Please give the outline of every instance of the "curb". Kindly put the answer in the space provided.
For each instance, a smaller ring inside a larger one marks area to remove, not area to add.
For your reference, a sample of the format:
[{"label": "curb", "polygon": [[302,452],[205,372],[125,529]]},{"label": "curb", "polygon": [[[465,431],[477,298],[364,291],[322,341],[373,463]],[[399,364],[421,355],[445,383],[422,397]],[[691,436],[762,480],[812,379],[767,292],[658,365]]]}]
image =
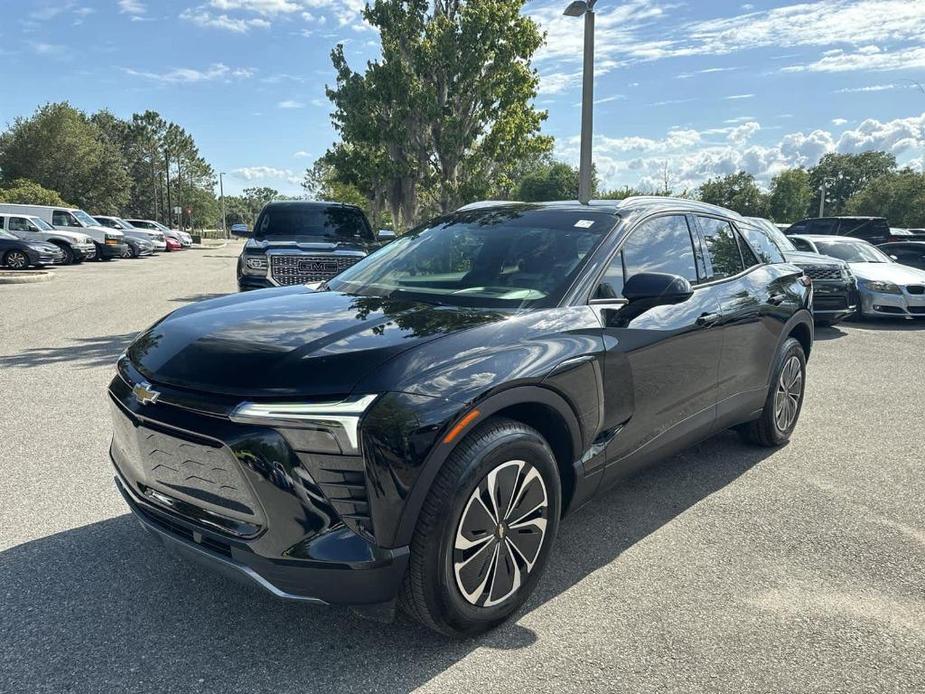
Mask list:
[{"label": "curb", "polygon": [[41,270],[37,271],[27,271],[14,272],[10,271],[0,271],[0,285],[5,284],[23,284],[50,281],[55,275],[50,272]]},{"label": "curb", "polygon": [[220,245],[204,244],[200,243],[200,244],[194,246],[193,248],[197,250],[212,250],[224,248],[228,245],[228,241],[226,240],[219,244]]}]

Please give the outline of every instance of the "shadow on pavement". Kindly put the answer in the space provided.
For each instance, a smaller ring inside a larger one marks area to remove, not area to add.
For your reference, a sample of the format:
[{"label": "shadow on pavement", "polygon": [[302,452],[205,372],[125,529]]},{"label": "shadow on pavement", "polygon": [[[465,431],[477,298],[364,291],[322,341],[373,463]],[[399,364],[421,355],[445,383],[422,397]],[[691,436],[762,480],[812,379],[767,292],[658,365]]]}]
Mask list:
[{"label": "shadow on pavement", "polygon": [[814,333],[815,340],[824,341],[839,339],[846,336],[848,334],[843,330],[836,326],[824,326],[816,325]]},{"label": "shadow on pavement", "polygon": [[925,330],[925,314],[920,318],[876,318],[857,320],[852,321],[851,326],[861,330],[880,331],[908,331]]},{"label": "shadow on pavement", "polygon": [[114,364],[119,355],[136,336],[136,332],[122,334],[85,338],[76,338],[69,344],[64,346],[31,348],[15,354],[0,355],[0,368],[18,367],[22,368],[35,367],[61,363],[71,363],[75,366],[86,368]]},{"label": "shadow on pavement", "polygon": [[[525,647],[537,640],[535,633],[513,622],[479,639],[452,643],[404,620],[389,626],[362,620],[346,609],[310,607],[282,602],[176,560],[154,544],[129,514],[16,546],[0,554],[0,691],[231,691],[254,692],[325,691],[408,691],[429,681],[478,647],[501,650]],[[631,479],[564,522],[547,572],[525,609],[530,611],[563,592],[705,498],[730,483],[770,454],[768,449],[749,448],[728,432]]]}]

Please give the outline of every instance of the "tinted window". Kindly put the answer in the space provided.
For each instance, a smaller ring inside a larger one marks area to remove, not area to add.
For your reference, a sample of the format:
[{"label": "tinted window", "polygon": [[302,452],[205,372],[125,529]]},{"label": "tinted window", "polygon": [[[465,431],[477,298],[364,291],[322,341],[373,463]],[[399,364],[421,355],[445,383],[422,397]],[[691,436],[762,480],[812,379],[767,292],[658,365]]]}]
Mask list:
[{"label": "tinted window", "polygon": [[362,212],[348,207],[333,207],[298,205],[277,205],[265,208],[260,217],[254,231],[255,237],[278,236],[295,236],[321,238],[362,238],[369,241],[373,240],[372,232]]},{"label": "tinted window", "polygon": [[698,217],[703,233],[707,253],[712,265],[712,272],[711,279],[721,279],[735,275],[741,272],[745,269],[739,247],[734,230],[728,222],[718,219],[703,217]]},{"label": "tinted window", "polygon": [[118,224],[113,220],[106,218],[95,218],[95,221],[101,225],[110,228],[120,228]]},{"label": "tinted window", "polygon": [[616,221],[612,215],[586,211],[512,209],[479,210],[457,213],[407,233],[328,282],[331,289],[361,296],[414,300],[449,305],[507,308],[555,306],[574,280],[587,256]]},{"label": "tinted window", "polygon": [[11,231],[35,231],[34,227],[29,222],[27,219],[20,217],[10,217],[7,229]]},{"label": "tinted window", "polygon": [[73,216],[66,211],[57,210],[53,212],[52,219],[52,223],[54,226],[65,227],[79,227],[81,226]]},{"label": "tinted window", "polygon": [[622,296],[623,286],[628,279],[636,274],[647,272],[675,274],[683,277],[693,284],[698,281],[693,244],[685,216],[667,216],[645,222],[633,231],[607,269],[595,294],[595,298],[613,298]]},{"label": "tinted window", "polygon": [[793,244],[797,250],[807,252],[815,252],[815,250],[810,242],[804,239],[791,237],[790,239]]},{"label": "tinted window", "polygon": [[790,227],[786,230],[786,234],[797,234],[806,233],[807,225],[805,222],[798,222]]},{"label": "tinted window", "polygon": [[820,241],[816,244],[821,254],[828,255],[849,262],[862,262],[887,263],[892,262],[885,254],[870,244],[863,241],[843,241],[839,242],[827,241]]},{"label": "tinted window", "polygon": [[855,237],[870,241],[884,240],[889,236],[890,230],[885,220],[841,220],[839,230],[840,235]]},{"label": "tinted window", "polygon": [[808,225],[808,231],[805,233],[826,235],[835,233],[836,226],[836,221],[831,219],[816,219],[810,221]]},{"label": "tinted window", "polygon": [[[753,227],[745,225],[741,225],[739,230],[748,244],[758,257],[759,260],[764,263],[778,263],[784,261],[782,250],[775,241],[771,234],[770,230],[764,225]],[[781,233],[775,229],[774,231],[778,234]]]}]

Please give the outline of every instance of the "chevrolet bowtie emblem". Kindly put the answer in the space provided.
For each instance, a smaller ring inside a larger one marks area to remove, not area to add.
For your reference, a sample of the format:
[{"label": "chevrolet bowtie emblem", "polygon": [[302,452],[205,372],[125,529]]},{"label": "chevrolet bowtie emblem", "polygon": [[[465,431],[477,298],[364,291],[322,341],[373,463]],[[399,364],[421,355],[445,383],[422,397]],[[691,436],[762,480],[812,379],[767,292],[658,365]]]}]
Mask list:
[{"label": "chevrolet bowtie emblem", "polygon": [[146,405],[155,403],[160,395],[160,393],[152,389],[149,383],[143,382],[136,385],[131,389],[136,398],[141,404]]}]

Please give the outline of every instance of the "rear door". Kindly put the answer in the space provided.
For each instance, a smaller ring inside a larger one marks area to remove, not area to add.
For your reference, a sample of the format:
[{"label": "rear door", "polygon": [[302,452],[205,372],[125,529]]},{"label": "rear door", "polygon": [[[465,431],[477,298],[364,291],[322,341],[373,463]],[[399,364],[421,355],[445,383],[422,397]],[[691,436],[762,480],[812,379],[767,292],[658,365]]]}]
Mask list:
[{"label": "rear door", "polygon": [[766,258],[769,248],[753,250],[731,220],[699,214],[695,219],[703,239],[708,272],[707,283],[715,293],[722,313],[723,345],[719,362],[717,391],[719,424],[725,416],[732,416],[750,407],[760,408],[766,395],[771,363],[774,357],[778,337],[786,318],[799,308],[800,295],[793,291],[793,282],[802,272],[798,268],[778,262],[777,256],[773,254]]},{"label": "rear door", "polygon": [[658,306],[641,311],[621,298],[625,281],[637,273],[654,272],[681,275],[697,288],[703,277],[704,269],[699,239],[691,233],[689,218],[682,213],[647,218],[631,230],[622,246],[609,262],[593,294],[602,318],[605,348],[604,367],[604,429],[623,426],[608,446],[606,457],[610,465],[607,479],[617,478],[642,459],[646,452],[656,450],[693,431],[704,431],[711,428],[715,413],[717,367],[721,348],[721,332],[716,326],[720,320],[718,304],[713,291],[695,289],[692,297],[682,303]]}]

